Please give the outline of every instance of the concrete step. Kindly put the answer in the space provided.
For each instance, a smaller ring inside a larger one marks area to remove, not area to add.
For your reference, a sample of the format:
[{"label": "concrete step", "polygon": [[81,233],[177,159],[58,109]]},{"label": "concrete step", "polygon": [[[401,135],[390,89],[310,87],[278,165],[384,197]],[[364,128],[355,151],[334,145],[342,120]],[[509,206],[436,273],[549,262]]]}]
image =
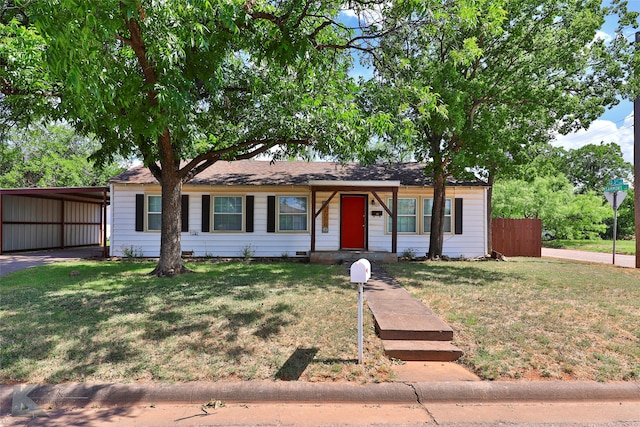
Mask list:
[{"label": "concrete step", "polygon": [[443,341],[383,340],[385,354],[389,357],[401,360],[410,361],[454,361],[460,358],[464,352],[449,342]]},{"label": "concrete step", "polygon": [[437,341],[451,341],[453,338],[453,331],[451,327],[445,323],[438,317],[432,314],[402,314],[384,313],[375,316],[375,322],[376,330],[380,338],[384,340],[414,340]]}]

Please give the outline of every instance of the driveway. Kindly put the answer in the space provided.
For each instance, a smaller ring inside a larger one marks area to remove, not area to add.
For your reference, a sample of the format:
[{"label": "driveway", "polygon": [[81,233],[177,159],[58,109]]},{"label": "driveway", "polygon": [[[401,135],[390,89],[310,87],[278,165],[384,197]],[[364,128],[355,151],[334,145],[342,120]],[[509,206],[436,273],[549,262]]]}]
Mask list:
[{"label": "driveway", "polygon": [[43,251],[18,253],[6,254],[0,255],[0,276],[16,271],[39,265],[62,261],[101,257],[102,255],[102,247],[84,247],[82,248],[58,249]]},{"label": "driveway", "polygon": [[[584,251],[546,248],[542,247],[542,256],[545,257],[568,259],[588,262],[612,264],[612,253],[608,254]],[[635,256],[631,255],[626,255],[616,254],[615,265],[618,266],[631,268],[635,268]]]}]

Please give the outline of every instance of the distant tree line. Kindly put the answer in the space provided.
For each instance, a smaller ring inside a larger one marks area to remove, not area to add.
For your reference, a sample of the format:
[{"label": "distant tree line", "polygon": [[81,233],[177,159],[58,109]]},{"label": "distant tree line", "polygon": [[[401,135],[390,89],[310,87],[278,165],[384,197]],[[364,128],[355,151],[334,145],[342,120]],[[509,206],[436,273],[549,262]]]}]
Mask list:
[{"label": "distant tree line", "polygon": [[[550,239],[586,239],[613,238],[613,212],[604,195],[604,188],[611,179],[624,179],[631,182],[633,166],[624,160],[620,146],[614,143],[601,144],[589,144],[577,149],[565,149],[547,145],[537,152],[532,154],[529,162],[517,167],[504,178],[495,181],[493,193],[493,218],[534,218],[543,220],[544,237]],[[618,212],[618,236],[622,238],[634,236],[634,219],[633,188],[630,189]]]},{"label": "distant tree line", "polygon": [[45,124],[41,123],[21,128],[15,128],[9,131],[4,139],[0,141],[0,188],[71,187],[106,186],[109,179],[126,169],[128,163],[117,156],[97,168],[90,156],[99,148],[99,144],[95,139],[79,135],[73,128],[65,124]]}]

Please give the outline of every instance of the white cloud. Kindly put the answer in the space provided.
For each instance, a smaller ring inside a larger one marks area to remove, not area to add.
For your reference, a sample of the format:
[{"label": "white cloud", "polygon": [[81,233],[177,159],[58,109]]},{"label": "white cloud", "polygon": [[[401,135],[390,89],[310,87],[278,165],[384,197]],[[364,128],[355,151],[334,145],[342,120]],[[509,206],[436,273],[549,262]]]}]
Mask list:
[{"label": "white cloud", "polygon": [[595,144],[615,142],[620,146],[625,160],[633,164],[634,149],[633,112],[625,118],[621,127],[618,128],[614,122],[606,120],[597,120],[592,123],[588,130],[581,130],[571,134],[565,135],[557,135],[556,140],[551,143],[555,146],[560,146],[566,149],[576,149],[588,144]]},{"label": "white cloud", "polygon": [[605,43],[611,42],[614,38],[614,37],[607,33],[601,30],[598,30],[595,35],[594,39],[597,40],[604,40]]}]

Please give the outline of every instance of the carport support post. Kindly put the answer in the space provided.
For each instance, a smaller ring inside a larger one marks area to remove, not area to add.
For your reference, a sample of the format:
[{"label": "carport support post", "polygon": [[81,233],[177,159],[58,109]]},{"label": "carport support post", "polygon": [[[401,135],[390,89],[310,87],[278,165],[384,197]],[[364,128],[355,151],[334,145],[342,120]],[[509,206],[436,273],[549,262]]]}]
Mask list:
[{"label": "carport support post", "polygon": [[358,364],[363,364],[363,283],[358,283],[359,296],[358,301]]}]

